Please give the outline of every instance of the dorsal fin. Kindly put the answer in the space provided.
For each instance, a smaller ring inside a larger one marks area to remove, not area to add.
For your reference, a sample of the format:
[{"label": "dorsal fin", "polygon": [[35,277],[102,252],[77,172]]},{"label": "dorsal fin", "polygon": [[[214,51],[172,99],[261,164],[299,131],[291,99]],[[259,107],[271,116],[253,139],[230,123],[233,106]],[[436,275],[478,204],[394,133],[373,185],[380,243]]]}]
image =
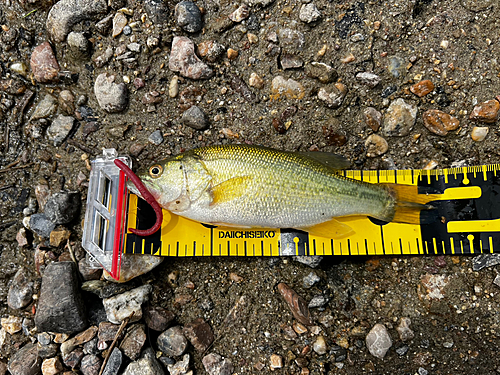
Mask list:
[{"label": "dorsal fin", "polygon": [[327,152],[297,152],[300,154],[316,161],[330,168],[338,170],[342,170],[347,168],[351,165],[350,161],[343,156]]}]

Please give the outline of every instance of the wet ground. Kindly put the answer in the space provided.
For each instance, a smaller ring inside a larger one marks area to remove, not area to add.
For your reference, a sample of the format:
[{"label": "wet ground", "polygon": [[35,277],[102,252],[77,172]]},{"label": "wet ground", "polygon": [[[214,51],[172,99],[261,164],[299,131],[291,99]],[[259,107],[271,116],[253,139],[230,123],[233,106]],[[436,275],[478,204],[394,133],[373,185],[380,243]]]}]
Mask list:
[{"label": "wet ground", "polygon": [[[496,57],[500,52],[500,7],[493,1],[405,1],[313,1],[322,16],[309,24],[298,17],[304,1],[253,2],[243,23],[221,21],[236,9],[228,0],[197,2],[203,13],[203,31],[188,34],[178,24],[174,14],[175,2],[167,1],[166,21],[153,23],[142,1],[113,2],[106,12],[71,25],[71,31],[81,33],[89,42],[86,52],[77,51],[65,41],[51,43],[60,68],[58,79],[42,84],[34,78],[29,68],[25,74],[12,67],[21,62],[29,67],[33,48],[51,39],[45,25],[52,2],[43,0],[5,0],[0,7],[1,79],[14,80],[0,89],[0,295],[5,302],[9,281],[21,265],[27,266],[36,278],[33,251],[39,239],[21,249],[15,241],[30,197],[35,199],[35,187],[46,182],[51,192],[78,190],[86,197],[87,162],[108,147],[133,156],[134,167],[142,167],[171,154],[204,145],[234,143],[256,144],[293,151],[330,151],[351,159],[354,169],[415,169],[499,163],[497,113],[491,122],[472,121],[469,117],[475,106],[492,99],[498,94],[500,67]],[[152,303],[172,309],[181,325],[202,316],[213,328],[217,338],[211,350],[232,360],[236,373],[268,373],[271,354],[283,356],[284,364],[276,373],[304,373],[359,374],[458,374],[475,372],[494,373],[498,370],[499,300],[495,267],[472,272],[472,257],[439,257],[325,258],[316,270],[290,259],[170,259],[141,279],[154,287]],[[212,78],[201,80],[179,77],[177,96],[169,93],[175,73],[169,67],[173,37],[186,35],[197,45],[204,41],[216,41],[225,47],[221,56],[202,60],[214,70]],[[294,318],[275,288],[284,281],[307,301],[320,294],[330,299],[323,308],[310,309],[320,331],[287,336]],[[376,132],[366,123],[362,112],[370,106],[390,118],[389,104],[400,98],[418,109],[415,120],[403,121],[400,137],[386,130],[384,123]],[[125,110],[110,114],[99,105],[93,87],[98,75],[105,72],[116,75],[116,83],[124,82],[129,91]],[[382,360],[369,354],[364,338],[376,323],[384,323],[394,343]],[[435,108],[458,118],[460,125],[443,137],[425,127],[422,113]],[[61,113],[76,118],[73,128],[58,147],[47,135],[47,126]],[[112,36],[112,26],[104,33],[95,24],[123,7],[131,33]],[[182,112],[194,103],[206,114],[207,128],[198,131],[181,121]],[[272,82],[278,75],[302,85],[300,99],[272,90]],[[342,83],[347,92],[334,109],[317,96],[322,89],[333,90],[334,83]],[[365,141],[373,132],[386,139],[389,149],[380,156],[369,157]],[[32,121],[34,110],[48,94],[59,101],[58,109]],[[327,81],[314,78],[307,68],[314,62],[322,62],[337,71]],[[250,301],[230,327],[224,323],[227,313],[244,294]],[[27,337],[17,332],[0,349],[5,361]],[[414,337],[403,342],[396,329],[402,317],[409,317]],[[421,98],[409,89],[420,80],[430,80],[435,88]],[[68,226],[76,248],[82,236],[82,215]],[[324,356],[310,350],[319,333],[325,337],[329,351]],[[355,77],[360,72],[374,73],[381,81],[374,87]],[[31,309],[12,311],[2,302],[0,314],[32,317]],[[489,128],[485,140],[475,141],[470,134],[475,126]],[[303,287],[303,279],[313,270],[321,280],[310,288]],[[202,375],[201,353],[192,352],[192,369]],[[94,61],[112,46],[114,55],[102,66]],[[164,141],[159,146],[147,139],[159,129]],[[168,284],[166,276],[175,271],[179,274],[176,284]],[[177,296],[192,295],[190,302],[174,303]],[[261,89],[249,78],[255,72],[262,80]],[[64,90],[70,90],[74,99],[66,100],[59,94]],[[25,87],[22,93],[13,92],[14,83]],[[434,287],[443,293],[441,297],[430,296]],[[230,276],[231,271],[243,278],[237,283]],[[50,249],[56,257],[63,251],[62,247]],[[139,43],[140,51],[135,53],[130,43]],[[155,337],[152,332],[148,342],[155,348]],[[280,30],[290,29],[290,41]],[[127,48],[133,53],[122,59]],[[189,280],[196,288],[184,287]],[[228,47],[239,53],[228,55]]]}]

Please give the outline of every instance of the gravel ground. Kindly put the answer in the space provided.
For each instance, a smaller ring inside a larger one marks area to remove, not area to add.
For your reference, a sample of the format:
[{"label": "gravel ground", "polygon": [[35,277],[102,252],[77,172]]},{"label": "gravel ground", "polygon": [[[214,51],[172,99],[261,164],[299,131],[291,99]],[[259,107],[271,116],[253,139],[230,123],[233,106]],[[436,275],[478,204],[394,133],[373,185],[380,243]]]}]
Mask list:
[{"label": "gravel ground", "polygon": [[[337,152],[352,161],[354,169],[427,169],[498,163],[499,70],[499,5],[493,0],[284,1],[254,0],[236,5],[225,0],[189,2],[150,0],[4,0],[0,6],[0,285],[2,328],[0,332],[0,375],[7,370],[14,374],[51,374],[72,370],[97,375],[115,335],[119,338],[105,374],[205,374],[257,373],[316,374],[451,374],[500,372],[500,360],[497,355],[500,318],[496,258],[486,258],[490,266],[475,272],[473,257],[325,257],[316,268],[289,258],[168,259],[153,270],[116,288],[106,281],[86,284],[102,274],[88,269],[80,243],[90,161],[107,147],[132,156],[136,168],[197,146],[233,143],[256,144],[288,150]],[[134,313],[121,336],[115,332],[126,316],[116,317],[107,306],[120,296]],[[49,298],[64,276],[64,301]],[[55,267],[65,261],[77,261],[80,267]]]}]

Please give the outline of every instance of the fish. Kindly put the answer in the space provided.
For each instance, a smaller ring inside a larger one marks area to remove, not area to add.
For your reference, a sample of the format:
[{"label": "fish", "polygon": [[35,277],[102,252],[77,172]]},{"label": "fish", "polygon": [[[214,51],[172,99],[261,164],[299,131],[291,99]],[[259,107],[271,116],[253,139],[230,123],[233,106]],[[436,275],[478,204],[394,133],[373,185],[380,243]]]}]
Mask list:
[{"label": "fish", "polygon": [[[420,210],[432,209],[428,202],[438,199],[437,195],[419,193],[416,186],[389,184],[370,184],[342,176],[342,171],[351,164],[341,156],[325,152],[288,152],[256,145],[237,144],[232,145],[218,145],[196,148],[155,163],[147,168],[141,170],[136,174],[161,207],[173,213],[201,223],[238,228],[292,228],[305,231],[314,235],[331,238],[343,238],[355,233],[347,224],[338,221],[338,217],[372,217],[386,222],[419,223]],[[131,192],[141,196],[140,191],[129,181],[126,185]]]}]

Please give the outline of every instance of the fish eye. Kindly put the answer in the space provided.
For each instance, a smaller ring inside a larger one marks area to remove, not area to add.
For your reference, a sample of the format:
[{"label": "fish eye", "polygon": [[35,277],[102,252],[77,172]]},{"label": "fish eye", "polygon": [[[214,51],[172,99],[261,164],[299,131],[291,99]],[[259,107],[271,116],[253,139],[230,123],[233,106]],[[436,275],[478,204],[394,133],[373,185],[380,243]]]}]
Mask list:
[{"label": "fish eye", "polygon": [[160,165],[155,165],[151,167],[150,166],[149,172],[150,176],[154,178],[158,178],[162,174],[163,170],[163,167]]}]

